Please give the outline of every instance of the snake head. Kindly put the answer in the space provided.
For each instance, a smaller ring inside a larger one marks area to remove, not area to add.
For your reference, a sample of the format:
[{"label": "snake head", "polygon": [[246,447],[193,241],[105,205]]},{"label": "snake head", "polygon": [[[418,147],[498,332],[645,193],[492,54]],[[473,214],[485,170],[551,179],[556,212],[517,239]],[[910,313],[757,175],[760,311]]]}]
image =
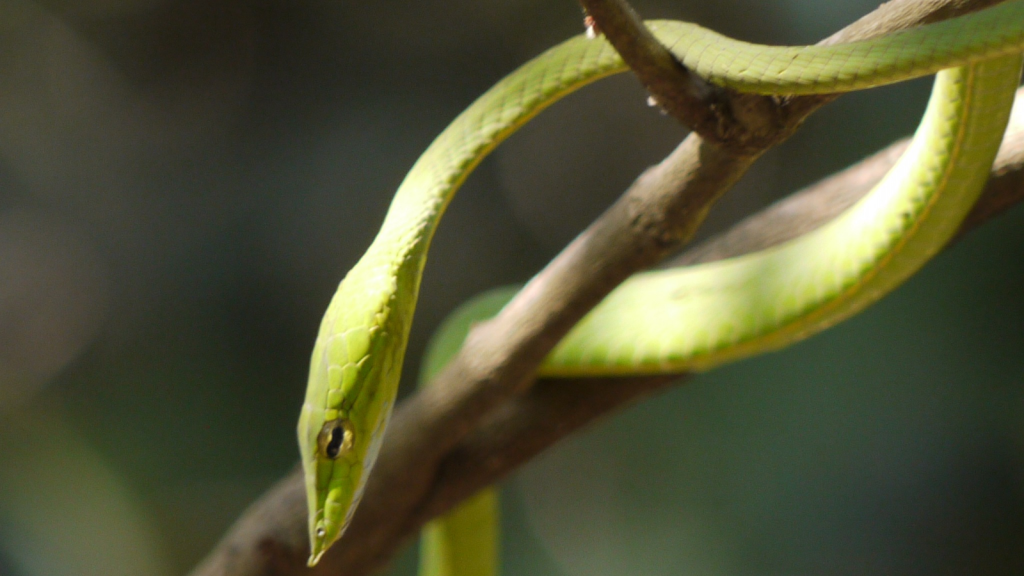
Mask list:
[{"label": "snake head", "polygon": [[315,565],[328,547],[344,533],[362,488],[359,478],[363,467],[355,448],[356,429],[351,420],[345,417],[338,417],[327,420],[324,411],[306,403],[303,408],[299,423],[300,441],[309,509],[309,527],[311,550],[309,565]]},{"label": "snake head", "polygon": [[396,382],[390,382],[389,370],[382,370],[386,354],[379,353],[380,343],[373,336],[377,330],[356,328],[320,338],[315,346],[306,398],[298,424],[298,434],[309,509],[309,531],[311,547],[310,566],[315,565],[326,550],[343,535],[363,494],[366,482],[379,450],[393,401]]}]

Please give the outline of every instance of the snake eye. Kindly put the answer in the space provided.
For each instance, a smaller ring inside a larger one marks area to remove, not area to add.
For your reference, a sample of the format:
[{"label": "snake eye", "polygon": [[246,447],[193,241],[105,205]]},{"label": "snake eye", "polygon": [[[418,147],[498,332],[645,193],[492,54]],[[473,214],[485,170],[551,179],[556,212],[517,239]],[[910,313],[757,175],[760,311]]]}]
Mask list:
[{"label": "snake eye", "polygon": [[321,453],[328,458],[334,460],[351,449],[353,444],[354,431],[351,424],[348,420],[340,419],[325,422],[318,436],[318,443]]}]

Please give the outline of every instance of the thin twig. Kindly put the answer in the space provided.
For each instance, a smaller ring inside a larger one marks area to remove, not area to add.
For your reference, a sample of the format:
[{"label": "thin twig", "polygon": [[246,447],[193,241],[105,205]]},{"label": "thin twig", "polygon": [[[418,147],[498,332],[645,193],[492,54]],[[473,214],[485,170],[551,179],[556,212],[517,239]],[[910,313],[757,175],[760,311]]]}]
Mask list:
[{"label": "thin twig", "polygon": [[745,148],[757,150],[769,147],[773,142],[763,138],[779,139],[783,122],[783,109],[770,97],[740,93],[710,84],[684,67],[667,48],[660,44],[629,4],[623,0],[579,0],[595,29],[605,36],[649,92],[654,103],[711,143],[736,149]]}]

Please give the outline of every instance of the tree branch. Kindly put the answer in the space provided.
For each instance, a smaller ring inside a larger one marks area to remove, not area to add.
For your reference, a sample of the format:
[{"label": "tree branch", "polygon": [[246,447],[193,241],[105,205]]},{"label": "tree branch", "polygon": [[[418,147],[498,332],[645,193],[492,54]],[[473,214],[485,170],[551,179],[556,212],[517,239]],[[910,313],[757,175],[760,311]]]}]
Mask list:
[{"label": "tree branch", "polygon": [[[485,418],[477,429],[457,445],[445,460],[438,474],[438,482],[425,504],[409,521],[410,531],[448,510],[483,487],[500,480],[548,447],[591,422],[669,387],[684,382],[688,374],[673,376],[615,378],[559,379],[543,378],[527,393],[513,399]],[[776,203],[725,232],[684,253],[677,261],[686,264],[713,261],[762,249],[783,242],[830,221],[866,194],[896,162],[910,140],[901,140],[861,162],[794,195]],[[1024,200],[1024,114],[1023,110],[1015,123],[1010,126],[983,194],[957,233],[957,239]],[[1024,109],[1024,88],[1017,93],[1017,109]]]},{"label": "tree branch", "polygon": [[[593,306],[630,274],[652,265],[691,236],[714,200],[734,183],[765,149],[749,145],[756,138],[742,137],[713,146],[692,134],[665,161],[643,173],[625,195],[531,282],[498,317],[474,330],[457,358],[434,383],[399,406],[362,504],[345,538],[328,553],[313,573],[359,575],[378,569],[430,516],[438,514],[577,428],[669,383],[668,377],[595,381],[541,382],[531,388],[531,376],[547,352]],[[304,574],[308,547],[301,475],[294,471],[250,508],[208,558],[193,573],[198,575]],[[842,38],[849,39],[886,33],[942,14],[948,17],[995,2],[991,0],[894,0],[849,28]],[[793,132],[807,115],[829,99],[818,97],[776,101],[784,121],[762,142],[773,143]]]}]

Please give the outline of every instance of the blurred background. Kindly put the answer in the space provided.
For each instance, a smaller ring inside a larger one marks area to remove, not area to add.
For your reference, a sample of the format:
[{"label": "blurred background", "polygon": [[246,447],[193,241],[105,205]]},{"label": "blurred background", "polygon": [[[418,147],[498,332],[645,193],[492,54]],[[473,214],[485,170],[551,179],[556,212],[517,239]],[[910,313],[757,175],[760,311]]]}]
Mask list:
[{"label": "blurred background", "polygon": [[[183,574],[206,553],[244,507],[297,462],[294,428],[318,321],[337,283],[373,237],[395,188],[421,151],[458,112],[503,75],[549,46],[582,31],[580,10],[572,0],[440,0],[357,2],[330,0],[0,0],[0,576]],[[545,454],[503,485],[507,575],[1021,574],[1024,565],[1024,213],[1019,208],[963,240],[890,298],[850,322],[790,349],[716,370],[589,429]],[[449,210],[428,266],[406,372],[415,376],[420,352],[437,323],[461,301],[485,288],[526,280],[618,195],[644,167],[661,159],[685,134],[679,126],[645,105],[645,93],[625,75],[573,95],[522,130],[480,167]],[[923,81],[843,98],[810,119],[792,141],[767,155],[712,215],[706,234],[909,133],[919,118],[930,82]],[[812,43],[874,8],[877,1],[636,0],[642,15],[691,20],[747,40],[771,43]],[[414,573],[409,550],[390,569],[395,576]]]}]

